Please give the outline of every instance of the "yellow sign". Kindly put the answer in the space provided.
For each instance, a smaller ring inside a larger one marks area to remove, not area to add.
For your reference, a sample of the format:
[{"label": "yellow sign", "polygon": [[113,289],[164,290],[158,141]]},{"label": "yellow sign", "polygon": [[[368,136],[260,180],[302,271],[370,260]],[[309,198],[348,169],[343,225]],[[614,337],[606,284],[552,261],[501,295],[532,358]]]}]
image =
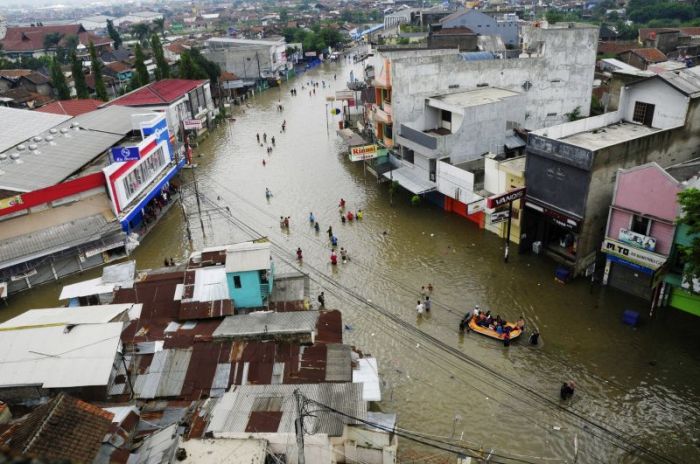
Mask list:
[{"label": "yellow sign", "polygon": [[359,161],[363,160],[376,158],[378,155],[378,147],[375,143],[370,145],[351,147],[350,152],[350,161]]},{"label": "yellow sign", "polygon": [[15,195],[17,196],[0,199],[0,209],[3,209],[10,208],[23,203],[21,195]]}]

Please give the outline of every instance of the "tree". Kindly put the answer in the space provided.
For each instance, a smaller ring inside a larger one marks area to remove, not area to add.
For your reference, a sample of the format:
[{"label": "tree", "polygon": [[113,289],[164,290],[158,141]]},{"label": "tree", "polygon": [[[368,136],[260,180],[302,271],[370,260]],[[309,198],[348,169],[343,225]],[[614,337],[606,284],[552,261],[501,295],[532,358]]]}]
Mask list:
[{"label": "tree", "polygon": [[94,81],[95,89],[96,94],[98,98],[106,102],[108,99],[107,93],[102,74],[102,65],[97,56],[96,50],[93,42],[90,40],[89,46],[89,50],[91,62],[91,68]]},{"label": "tree", "polygon": [[158,18],[153,21],[153,28],[156,33],[160,33],[164,38],[165,34],[165,27],[164,18]]},{"label": "tree", "polygon": [[74,51],[71,55],[71,69],[77,96],[80,99],[89,98],[90,94],[86,83],[85,76],[83,69],[82,62],[78,58]]},{"label": "tree", "polygon": [[51,81],[57,96],[61,100],[65,100],[70,99],[70,92],[67,84],[60,64],[58,60],[54,58],[52,61],[51,70]]},{"label": "tree", "polygon": [[280,22],[285,23],[287,22],[289,18],[289,14],[287,9],[285,8],[281,8],[279,12],[279,14]]},{"label": "tree", "polygon": [[188,79],[209,79],[212,84],[217,84],[221,71],[219,65],[209,60],[200,53],[198,49],[192,49],[183,53],[180,58],[182,62],[182,55],[187,54],[189,59],[191,59],[193,65],[190,69],[191,74],[187,77],[180,77]]},{"label": "tree", "polygon": [[204,75],[206,75],[202,69],[197,66],[191,56],[189,51],[185,51],[180,55],[179,68],[179,78],[184,79],[200,79]]},{"label": "tree", "polygon": [[[678,245],[678,249],[685,261],[684,276],[689,283],[700,276],[700,190],[693,188],[689,188],[678,193],[678,201],[682,210],[682,215],[677,222],[684,224],[688,227],[688,236],[692,238],[691,244],[687,246]],[[692,284],[691,289],[695,290]]]},{"label": "tree", "polygon": [[157,67],[155,73],[156,80],[165,79],[170,77],[170,68],[168,63],[164,56],[162,44],[157,34],[153,34],[151,37],[151,47],[156,64]]},{"label": "tree", "polygon": [[144,44],[145,39],[150,35],[150,29],[148,25],[144,23],[138,23],[131,26],[131,30],[132,36],[136,38],[140,44]]},{"label": "tree", "polygon": [[138,87],[144,86],[150,82],[150,78],[145,62],[143,51],[141,45],[137,43],[135,49],[135,73],[134,73],[137,77]]},{"label": "tree", "polygon": [[52,32],[54,33],[49,33],[44,36],[43,43],[43,48],[47,51],[57,46],[61,39],[61,34],[57,32]]},{"label": "tree", "polygon": [[114,26],[113,21],[108,19],[107,22],[107,31],[109,36],[113,41],[115,50],[120,48],[123,42],[119,33]]}]

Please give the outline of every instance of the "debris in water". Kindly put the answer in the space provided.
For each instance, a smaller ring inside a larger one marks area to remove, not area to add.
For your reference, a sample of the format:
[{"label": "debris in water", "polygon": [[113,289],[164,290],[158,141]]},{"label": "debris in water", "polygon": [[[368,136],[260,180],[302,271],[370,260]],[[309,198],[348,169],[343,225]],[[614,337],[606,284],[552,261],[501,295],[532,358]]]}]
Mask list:
[{"label": "debris in water", "polygon": [[557,431],[561,430],[561,427],[556,425],[555,424],[552,428]]}]

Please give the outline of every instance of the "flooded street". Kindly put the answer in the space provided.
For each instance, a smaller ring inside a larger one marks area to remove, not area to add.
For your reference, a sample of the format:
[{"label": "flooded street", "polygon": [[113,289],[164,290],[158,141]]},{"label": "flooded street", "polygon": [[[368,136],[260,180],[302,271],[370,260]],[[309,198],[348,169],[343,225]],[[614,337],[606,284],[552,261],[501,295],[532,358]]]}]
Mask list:
[{"label": "flooded street", "polygon": [[[573,462],[577,446],[579,463],[700,462],[700,320],[675,310],[661,309],[655,319],[634,330],[620,322],[625,308],[647,313],[647,303],[582,280],[564,286],[554,282],[554,264],[538,257],[511,253],[510,264],[502,263],[503,243],[497,236],[426,203],[413,207],[406,192],[395,193],[391,207],[387,183],[379,185],[360,163],[351,163],[336,131],[339,117],[328,114],[332,105],[324,98],[345,87],[350,65],[325,65],[256,97],[234,111],[235,122],[225,122],[198,147],[196,176],[202,197],[203,230],[193,200],[186,202],[196,248],[234,242],[264,234],[285,251],[275,259],[294,261],[297,246],[304,250],[303,270],[312,277],[312,299],[325,290],[328,307],[343,310],[346,342],[377,357],[384,385],[381,410],[398,413],[398,425],[408,431],[436,435],[448,443],[454,437],[465,448],[495,450],[491,462],[510,462],[504,456],[531,462]],[[531,348],[523,338],[509,348],[477,334],[458,335],[459,319],[476,304],[512,320],[523,314],[529,329],[536,328],[542,333],[541,346]],[[164,256],[184,260],[189,252],[183,215],[174,207],[134,254],[139,268],[161,267]],[[32,307],[56,306],[61,285],[101,274],[95,271],[13,297],[9,307],[0,312],[1,321]],[[434,284],[432,313],[417,320],[415,308],[421,285]],[[351,258],[349,263],[330,266],[329,225]],[[340,224],[337,203],[342,196],[351,210],[364,210],[363,221]],[[578,383],[574,400],[566,405],[558,401],[560,383],[571,378]],[[255,141],[257,132],[277,139],[271,156]],[[311,80],[331,82],[331,89],[317,88],[315,97],[300,87]],[[280,231],[279,216],[291,216],[290,232]],[[307,219],[311,211],[320,223],[320,232],[316,234]],[[421,446],[402,438],[402,452]],[[192,183],[193,172],[185,171],[183,183]],[[292,85],[299,90],[295,98],[288,93]],[[266,201],[265,188],[272,190],[273,197]],[[287,121],[286,132],[280,133],[283,120]],[[354,65],[355,75],[361,72],[361,65]],[[285,110],[278,112],[278,98]]]}]

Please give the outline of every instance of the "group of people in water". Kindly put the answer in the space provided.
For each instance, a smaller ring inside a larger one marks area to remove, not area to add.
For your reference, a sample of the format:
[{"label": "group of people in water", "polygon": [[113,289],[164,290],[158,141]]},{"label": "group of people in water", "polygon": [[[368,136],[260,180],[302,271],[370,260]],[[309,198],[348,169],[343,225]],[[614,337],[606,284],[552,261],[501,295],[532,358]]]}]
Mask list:
[{"label": "group of people in water", "polygon": [[[505,346],[509,346],[513,331],[518,330],[518,335],[524,331],[525,326],[525,322],[522,316],[514,323],[510,323],[504,319],[499,315],[493,317],[490,311],[482,312],[477,304],[474,309],[466,314],[460,322],[459,328],[461,333],[470,331],[470,324],[473,320],[477,326],[493,331],[503,342]],[[537,338],[539,335],[538,333],[532,344],[537,344]]]}]

